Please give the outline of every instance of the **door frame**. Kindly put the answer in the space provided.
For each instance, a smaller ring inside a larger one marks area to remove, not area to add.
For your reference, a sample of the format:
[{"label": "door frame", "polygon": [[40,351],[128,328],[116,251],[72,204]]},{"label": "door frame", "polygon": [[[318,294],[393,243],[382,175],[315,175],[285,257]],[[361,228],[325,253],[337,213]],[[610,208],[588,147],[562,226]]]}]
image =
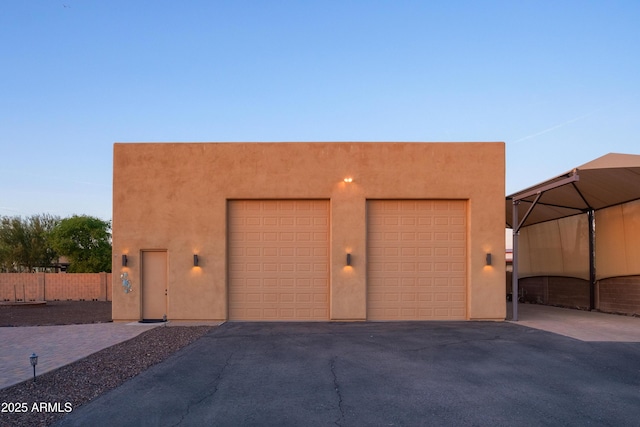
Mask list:
[{"label": "door frame", "polygon": [[139,271],[140,295],[140,319],[145,321],[144,314],[144,266],[144,253],[156,253],[161,252],[165,254],[165,272],[166,284],[165,282],[164,315],[169,316],[169,298],[168,294],[169,288],[169,258],[167,249],[158,249],[156,248],[152,249],[140,249],[140,267]]}]

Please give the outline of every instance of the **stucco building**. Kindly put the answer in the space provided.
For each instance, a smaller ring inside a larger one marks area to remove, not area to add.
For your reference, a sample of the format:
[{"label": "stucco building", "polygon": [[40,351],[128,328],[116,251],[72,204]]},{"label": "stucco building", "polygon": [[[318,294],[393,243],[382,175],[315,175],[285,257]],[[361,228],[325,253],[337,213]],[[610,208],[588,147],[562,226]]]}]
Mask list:
[{"label": "stucco building", "polygon": [[170,320],[266,320],[325,321],[402,320],[501,320],[505,318],[504,213],[505,144],[499,143],[348,143],[119,143],[114,145],[113,213],[113,319],[117,321],[166,318]]}]

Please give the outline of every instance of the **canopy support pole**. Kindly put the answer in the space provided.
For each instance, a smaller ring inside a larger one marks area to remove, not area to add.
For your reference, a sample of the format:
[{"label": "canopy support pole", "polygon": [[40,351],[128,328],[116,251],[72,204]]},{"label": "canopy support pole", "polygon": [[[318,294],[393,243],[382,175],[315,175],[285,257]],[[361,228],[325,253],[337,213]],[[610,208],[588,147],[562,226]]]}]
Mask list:
[{"label": "canopy support pole", "polygon": [[516,227],[516,224],[518,216],[518,207],[520,201],[513,200],[513,214],[514,222],[512,239],[513,237],[512,260],[512,303],[513,313],[512,318],[513,322],[518,320],[518,297],[519,293],[518,284],[518,245],[519,227]]},{"label": "canopy support pole", "polygon": [[595,247],[595,210],[592,208],[590,208],[587,213],[588,215],[589,237],[589,289],[590,307],[590,311],[595,309],[596,282]]}]

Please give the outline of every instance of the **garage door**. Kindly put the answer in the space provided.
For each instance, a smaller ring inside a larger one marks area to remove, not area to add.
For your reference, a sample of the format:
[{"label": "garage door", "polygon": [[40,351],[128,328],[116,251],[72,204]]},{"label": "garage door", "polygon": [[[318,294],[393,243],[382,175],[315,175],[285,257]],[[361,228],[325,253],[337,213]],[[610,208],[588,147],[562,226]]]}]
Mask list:
[{"label": "garage door", "polygon": [[367,317],[371,320],[464,320],[466,316],[466,202],[454,200],[376,200],[367,202],[368,227],[367,232]]},{"label": "garage door", "polygon": [[300,321],[329,319],[329,202],[324,200],[251,200],[249,201],[229,201],[229,320],[293,320]]}]

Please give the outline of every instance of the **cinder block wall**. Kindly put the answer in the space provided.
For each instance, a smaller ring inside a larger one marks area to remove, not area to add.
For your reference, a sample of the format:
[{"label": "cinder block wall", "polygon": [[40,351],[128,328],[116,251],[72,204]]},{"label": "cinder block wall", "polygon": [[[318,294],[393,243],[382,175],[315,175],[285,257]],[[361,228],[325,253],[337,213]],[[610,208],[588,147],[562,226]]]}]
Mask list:
[{"label": "cinder block wall", "polygon": [[520,295],[524,296],[526,302],[531,302],[549,304],[548,299],[548,277],[531,277],[529,278],[519,279],[518,288]]},{"label": "cinder block wall", "polygon": [[112,273],[1,273],[0,278],[0,301],[23,301],[86,300],[111,301],[112,293],[111,287],[112,279]]},{"label": "cinder block wall", "polygon": [[523,278],[519,280],[519,289],[524,290],[525,302],[535,302],[544,304],[589,309],[589,282],[585,280],[577,278],[552,276],[541,276],[539,277],[533,277]]},{"label": "cinder block wall", "polygon": [[618,277],[603,279],[598,282],[599,296],[599,303],[598,308],[602,311],[614,313],[635,314],[640,314],[640,276],[629,276],[625,277]]},{"label": "cinder block wall", "polygon": [[[535,302],[544,304],[589,309],[589,284],[586,280],[575,278],[551,276],[521,278],[519,282],[519,290],[525,289],[525,302]],[[601,312],[634,315],[640,315],[640,275],[601,279],[597,282],[596,295],[596,308]],[[510,291],[510,285],[507,285],[507,290]]]},{"label": "cinder block wall", "polygon": [[589,282],[583,279],[567,277],[548,277],[548,298],[549,304],[577,308],[588,309],[590,305],[589,286]]}]

